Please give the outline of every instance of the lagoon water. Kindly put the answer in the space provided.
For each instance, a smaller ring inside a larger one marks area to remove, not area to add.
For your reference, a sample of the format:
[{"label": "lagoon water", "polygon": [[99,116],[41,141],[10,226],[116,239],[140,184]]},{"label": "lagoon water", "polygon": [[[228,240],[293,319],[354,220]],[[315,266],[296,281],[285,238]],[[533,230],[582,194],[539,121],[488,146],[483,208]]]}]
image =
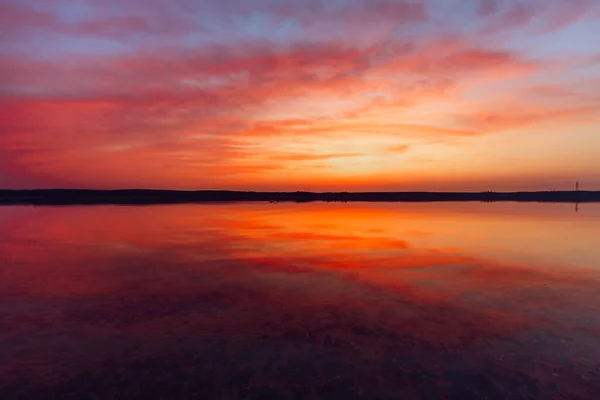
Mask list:
[{"label": "lagoon water", "polygon": [[600,399],[600,204],[585,204],[577,211],[569,204],[467,203],[389,204],[385,203],[235,203],[154,206],[0,207],[0,398],[13,399],[280,399]]}]

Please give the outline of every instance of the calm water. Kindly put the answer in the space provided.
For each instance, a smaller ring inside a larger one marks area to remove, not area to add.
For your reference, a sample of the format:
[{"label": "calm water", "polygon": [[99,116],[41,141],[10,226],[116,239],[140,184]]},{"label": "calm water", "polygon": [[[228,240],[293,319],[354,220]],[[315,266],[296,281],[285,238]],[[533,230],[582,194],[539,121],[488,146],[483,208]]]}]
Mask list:
[{"label": "calm water", "polygon": [[105,206],[79,207],[0,207],[0,398],[36,399],[267,398],[324,399],[600,399],[600,205],[584,205],[577,213],[572,205],[538,204],[310,204],[222,204],[133,207]]}]

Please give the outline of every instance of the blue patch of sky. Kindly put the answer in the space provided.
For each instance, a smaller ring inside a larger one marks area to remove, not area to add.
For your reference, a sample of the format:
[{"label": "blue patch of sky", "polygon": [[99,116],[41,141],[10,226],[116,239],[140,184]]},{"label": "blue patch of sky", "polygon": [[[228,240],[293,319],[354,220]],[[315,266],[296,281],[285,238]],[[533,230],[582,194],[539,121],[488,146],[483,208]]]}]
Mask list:
[{"label": "blue patch of sky", "polygon": [[597,54],[600,50],[598,43],[600,36],[600,20],[595,20],[591,21],[582,21],[554,32],[527,37],[527,40],[517,37],[508,42],[507,46],[536,58],[546,59],[550,59],[573,56],[574,57],[583,57]]},{"label": "blue patch of sky", "polygon": [[476,8],[474,4],[469,2],[463,2],[459,3],[455,0],[438,0],[426,3],[426,9],[430,22],[435,25],[443,25],[460,26],[464,25],[465,21],[471,21]]},{"label": "blue patch of sky", "polygon": [[128,47],[123,43],[113,40],[102,38],[81,37],[58,34],[57,34],[36,39],[44,45],[38,46],[39,50],[35,55],[37,59],[50,61],[55,60],[59,60],[62,56],[71,54],[97,56],[107,56],[119,54],[127,51]]},{"label": "blue patch of sky", "polygon": [[74,2],[61,2],[57,9],[57,13],[59,17],[60,21],[68,24],[72,24],[80,22],[83,20],[94,18],[95,14],[95,10],[86,3]]},{"label": "blue patch of sky", "polygon": [[243,43],[248,41],[263,42],[274,44],[281,44],[300,40],[304,36],[299,22],[292,18],[283,18],[265,12],[255,11],[247,16],[241,15],[203,14],[199,24],[202,28],[183,36],[180,43],[185,47],[190,48],[213,44],[230,44]]},{"label": "blue patch of sky", "polygon": [[390,34],[389,39],[410,39],[424,43],[429,39],[435,40],[452,35],[461,35],[472,36],[481,28],[481,24],[486,23],[476,17],[479,5],[477,3],[452,0],[438,0],[430,2],[426,2],[426,20],[422,22],[411,23],[405,22],[399,23],[394,31]]},{"label": "blue patch of sky", "polygon": [[254,38],[261,38],[276,42],[287,42],[299,38],[302,34],[298,21],[290,18],[282,20],[280,18],[264,12],[255,11],[248,17],[238,17],[234,18],[235,24],[239,29],[239,33],[244,36],[248,36]]},{"label": "blue patch of sky", "polygon": [[352,3],[356,3],[356,1],[348,0],[330,0],[325,3],[325,7],[327,11],[331,11],[334,12],[339,11],[352,4]]}]

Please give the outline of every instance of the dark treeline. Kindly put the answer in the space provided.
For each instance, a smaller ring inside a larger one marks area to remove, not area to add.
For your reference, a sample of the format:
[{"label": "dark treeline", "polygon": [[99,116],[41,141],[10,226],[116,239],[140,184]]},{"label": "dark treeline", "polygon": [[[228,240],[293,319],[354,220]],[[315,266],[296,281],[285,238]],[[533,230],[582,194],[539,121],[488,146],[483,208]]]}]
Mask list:
[{"label": "dark treeline", "polygon": [[304,202],[319,201],[342,202],[421,202],[464,201],[494,202],[499,201],[541,202],[568,202],[573,203],[600,202],[600,191],[555,191],[533,192],[325,192],[321,193],[311,192],[262,192],[240,191],[182,191],[160,190],[93,190],[49,189],[47,190],[0,190],[0,204],[64,205],[77,204],[155,204],[209,202],[253,201],[276,202]]}]

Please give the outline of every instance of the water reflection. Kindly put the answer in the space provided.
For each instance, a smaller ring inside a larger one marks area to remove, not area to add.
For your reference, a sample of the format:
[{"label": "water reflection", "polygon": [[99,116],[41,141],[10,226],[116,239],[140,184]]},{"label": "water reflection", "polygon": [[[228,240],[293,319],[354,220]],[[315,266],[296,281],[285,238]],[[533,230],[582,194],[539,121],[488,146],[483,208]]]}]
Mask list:
[{"label": "water reflection", "polygon": [[0,389],[11,398],[402,398],[550,398],[595,399],[600,391],[600,271],[599,266],[600,206],[589,204],[575,213],[569,205],[535,204],[277,204],[184,205],[139,207],[74,207],[54,208],[0,207]]}]

